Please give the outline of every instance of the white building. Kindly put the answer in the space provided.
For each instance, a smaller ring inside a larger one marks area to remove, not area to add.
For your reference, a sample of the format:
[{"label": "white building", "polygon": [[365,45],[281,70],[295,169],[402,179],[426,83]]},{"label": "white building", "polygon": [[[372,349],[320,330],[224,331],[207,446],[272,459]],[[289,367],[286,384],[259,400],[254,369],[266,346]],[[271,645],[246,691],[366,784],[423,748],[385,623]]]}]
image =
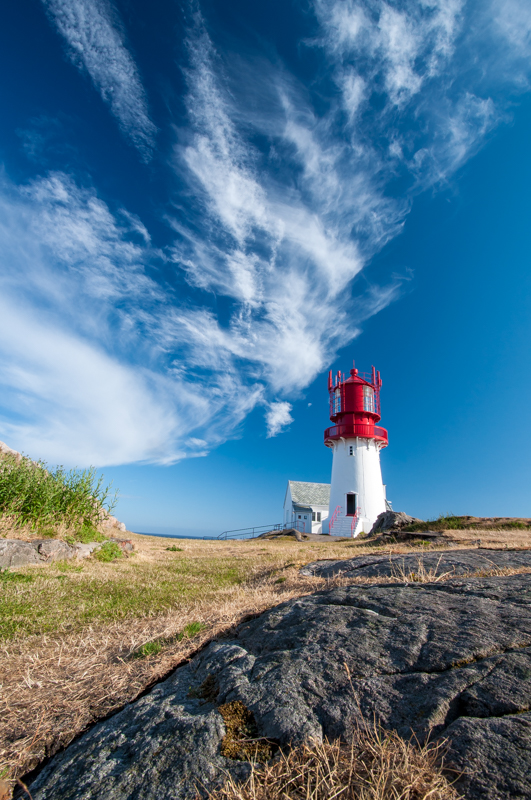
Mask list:
[{"label": "white building", "polygon": [[285,527],[294,527],[301,532],[322,534],[322,522],[328,515],[330,496],[330,484],[288,481],[285,497],[283,522]]}]

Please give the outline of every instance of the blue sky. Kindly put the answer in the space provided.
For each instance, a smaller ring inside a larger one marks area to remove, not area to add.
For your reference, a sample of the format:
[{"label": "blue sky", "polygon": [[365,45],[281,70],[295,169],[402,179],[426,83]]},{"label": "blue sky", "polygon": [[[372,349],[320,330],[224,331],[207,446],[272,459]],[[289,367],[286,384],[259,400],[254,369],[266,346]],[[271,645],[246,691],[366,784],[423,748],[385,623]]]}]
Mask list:
[{"label": "blue sky", "polygon": [[394,507],[425,518],[442,512],[530,516],[530,249],[531,7],[523,0],[423,0],[396,2],[340,0],[259,4],[234,0],[199,2],[112,0],[28,0],[5,7],[0,58],[3,62],[0,209],[0,438],[11,446],[55,464],[98,466],[121,489],[117,514],[134,530],[208,533],[280,520],[286,479],[329,481],[331,456],[321,443],[327,416],[326,375],[329,368],[376,367],[382,371],[382,423],[389,429],[390,445],[382,456],[384,478]]}]

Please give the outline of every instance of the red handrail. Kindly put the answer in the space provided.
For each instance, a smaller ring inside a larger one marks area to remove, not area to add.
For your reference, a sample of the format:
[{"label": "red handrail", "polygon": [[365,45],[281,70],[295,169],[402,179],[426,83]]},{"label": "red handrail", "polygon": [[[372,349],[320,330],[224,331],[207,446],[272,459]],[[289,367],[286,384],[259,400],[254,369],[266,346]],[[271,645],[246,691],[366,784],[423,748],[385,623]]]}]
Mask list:
[{"label": "red handrail", "polygon": [[333,527],[339,513],[342,507],[339,504],[335,509],[329,523],[329,532]]}]

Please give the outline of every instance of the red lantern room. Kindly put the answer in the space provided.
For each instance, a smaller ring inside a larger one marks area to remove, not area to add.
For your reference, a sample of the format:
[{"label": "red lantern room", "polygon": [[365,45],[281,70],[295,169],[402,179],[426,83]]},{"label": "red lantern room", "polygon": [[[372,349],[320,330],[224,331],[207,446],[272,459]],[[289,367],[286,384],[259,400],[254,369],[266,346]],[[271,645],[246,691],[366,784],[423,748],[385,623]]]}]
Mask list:
[{"label": "red lantern room", "polygon": [[345,375],[338,372],[335,378],[329,373],[328,385],[330,400],[330,418],[334,425],[326,430],[324,435],[325,445],[331,446],[334,440],[359,437],[376,440],[381,448],[388,445],[388,435],[387,430],[374,424],[381,420],[380,409],[380,390],[382,383],[379,372],[373,367],[371,374],[361,373],[354,367],[350,371],[350,377],[345,380]]}]

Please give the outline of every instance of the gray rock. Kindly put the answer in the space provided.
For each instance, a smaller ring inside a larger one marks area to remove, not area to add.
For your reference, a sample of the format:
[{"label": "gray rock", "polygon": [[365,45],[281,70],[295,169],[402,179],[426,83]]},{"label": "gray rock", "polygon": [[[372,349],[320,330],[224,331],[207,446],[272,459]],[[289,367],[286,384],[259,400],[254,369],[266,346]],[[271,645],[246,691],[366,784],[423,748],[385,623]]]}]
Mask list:
[{"label": "gray rock", "polygon": [[80,559],[84,559],[90,557],[94,551],[95,552],[101,548],[101,543],[95,542],[88,543],[77,543],[75,546],[76,558]]},{"label": "gray rock", "polygon": [[34,800],[134,800],[192,800],[195,782],[208,787],[221,777],[223,768],[234,765],[219,755],[225,725],[213,705],[189,696],[210,675],[218,684],[217,704],[240,699],[254,714],[260,734],[287,743],[325,736],[350,738],[360,720],[376,718],[408,739],[413,732],[420,740],[447,735],[451,741],[450,757],[464,773],[457,786],[469,800],[531,797],[530,705],[531,701],[531,575],[519,574],[506,577],[460,578],[437,584],[398,584],[340,587],[288,602],[239,627],[232,639],[214,642],[145,697],[95,727],[50,762],[30,787]]},{"label": "gray rock", "polygon": [[102,511],[101,518],[100,527],[104,533],[111,532],[115,530],[122,532],[126,532],[127,529],[125,523],[121,522],[115,517],[111,515],[104,511]]},{"label": "gray rock", "polygon": [[[49,539],[25,541],[16,539],[12,540],[6,539],[0,539],[0,568],[20,567],[35,564],[43,565],[61,560],[70,560],[74,558],[82,559],[88,557],[101,548],[102,543],[94,542],[86,544],[78,543],[72,546],[61,540]],[[135,549],[131,540],[109,539],[109,541],[116,542],[125,553]]]},{"label": "gray rock", "polygon": [[112,542],[117,544],[124,553],[130,552],[134,551],[134,545],[131,539],[115,538],[109,538],[108,541]]},{"label": "gray rock", "polygon": [[307,565],[300,570],[301,575],[328,578],[338,575],[369,578],[382,577],[395,577],[399,581],[414,573],[430,572],[435,576],[450,573],[450,575],[464,575],[480,571],[487,572],[494,569],[509,567],[513,568],[531,567],[531,551],[518,551],[483,549],[438,552],[434,551],[421,553],[365,556],[358,556],[351,559],[318,561]]},{"label": "gray rock", "polygon": [[46,562],[52,562],[62,560],[68,560],[76,557],[76,548],[69,545],[61,540],[48,539],[46,540],[37,540],[31,543],[37,548],[37,551],[41,557]]},{"label": "gray rock", "polygon": [[388,510],[379,514],[370,532],[370,535],[394,529],[399,529],[410,525],[414,523],[422,522],[422,520],[410,516],[402,512],[397,512],[390,510]]},{"label": "gray rock", "polygon": [[24,566],[30,564],[40,564],[42,560],[33,542],[29,542],[18,540],[0,539],[0,568],[4,569],[7,568]]}]

